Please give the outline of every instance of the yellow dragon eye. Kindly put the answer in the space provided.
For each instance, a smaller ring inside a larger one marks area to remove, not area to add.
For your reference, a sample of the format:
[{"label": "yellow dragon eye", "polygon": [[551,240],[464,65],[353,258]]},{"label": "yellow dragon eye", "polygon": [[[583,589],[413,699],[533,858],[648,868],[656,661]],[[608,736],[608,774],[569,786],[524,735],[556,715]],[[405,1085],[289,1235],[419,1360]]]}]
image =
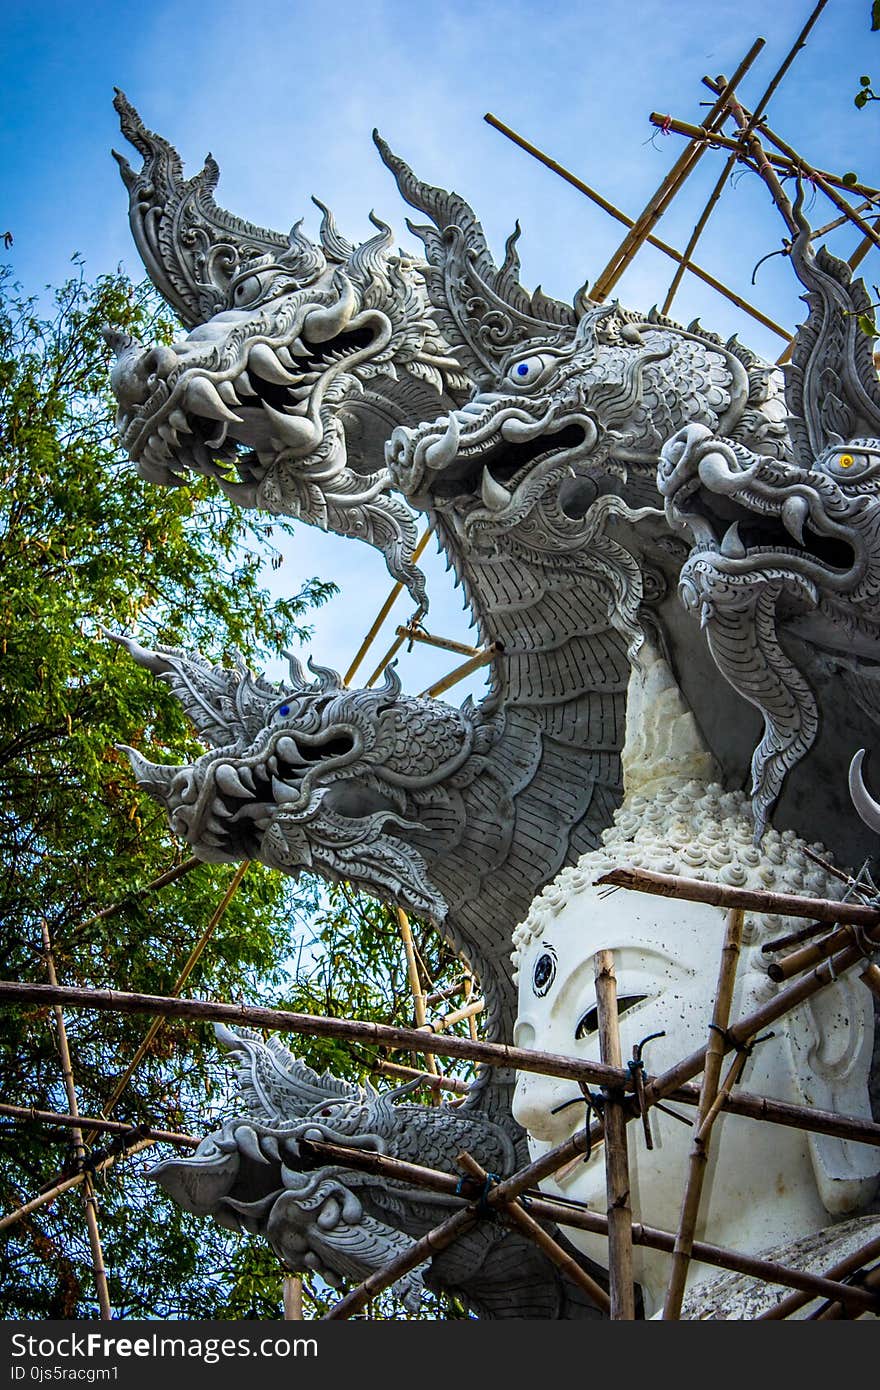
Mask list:
[{"label": "yellow dragon eye", "polygon": [[846,469],[850,468],[854,463],[853,455],[848,453],[840,456],[838,462],[840,467]]}]

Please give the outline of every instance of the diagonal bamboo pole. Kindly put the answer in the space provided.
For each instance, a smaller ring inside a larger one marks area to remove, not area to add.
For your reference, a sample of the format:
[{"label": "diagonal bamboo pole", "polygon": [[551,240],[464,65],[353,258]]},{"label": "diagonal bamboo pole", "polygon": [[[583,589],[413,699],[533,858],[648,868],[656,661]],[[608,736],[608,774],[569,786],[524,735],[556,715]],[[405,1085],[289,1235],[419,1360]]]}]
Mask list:
[{"label": "diagonal bamboo pole", "polygon": [[[591,297],[599,302],[604,300],[638,253],[653,227],[663,214],[686,179],[693,171],[705,152],[706,145],[693,144],[684,149],[643,210],[592,286]],[[765,45],[765,41],[759,37],[741,61],[729,81],[725,81],[721,92],[706,119],[705,125],[710,130],[723,124],[727,114],[727,105],[736,88]]]},{"label": "diagonal bamboo pole", "polygon": [[[627,1119],[624,1109],[624,1092],[622,1088],[605,1087],[603,1091],[604,1103],[606,1193],[609,1249],[610,1313],[612,1320],[635,1320],[635,1298],[632,1251],[632,1218],[627,1139]],[[616,976],[613,951],[599,950],[594,955],[594,969],[600,1054],[603,1063],[621,1070],[623,1065],[619,1031]]]},{"label": "diagonal bamboo pole", "polygon": [[86,928],[116,915],[127,907],[139,901],[148,894],[174,882],[206,862],[194,856],[166,871],[139,889],[133,890],[116,903],[101,910],[78,924],[72,930],[75,935]]},{"label": "diagonal bamboo pole", "polygon": [[[880,1236],[849,1256],[834,1265],[825,1275],[826,1279],[842,1280],[848,1278],[866,1264],[880,1257]],[[756,1320],[781,1320],[789,1317],[811,1301],[807,1290],[788,1296],[772,1308],[760,1314]]]},{"label": "diagonal bamboo pole", "polygon": [[682,260],[675,273],[665,296],[661,311],[664,316],[669,314],[672,304],[685,272],[688,268],[694,251],[714,209],[718,202],[733,169],[737,162],[737,156],[732,154],[728,159],[721,174],[714,187],[694,227],[682,256]]},{"label": "diagonal bamboo pole", "polygon": [[696,1129],[693,1139],[670,1276],[663,1311],[663,1320],[679,1320],[708,1161],[710,1140],[724,1054],[724,1040],[729,1022],[741,945],[744,914],[740,908],[728,911],[700,1096]]},{"label": "diagonal bamboo pole", "polygon": [[[107,1277],[97,1216],[97,1207],[92,1176],[86,1172],[83,1184],[85,1212],[96,1289],[101,1320],[112,1321],[112,1314]],[[64,1084],[71,1120],[79,1121],[79,1109],[70,1051],[62,1008],[58,1003],[53,1008]],[[42,939],[49,982],[54,986],[58,983],[48,925],[43,921],[42,926]],[[81,1124],[71,1125],[71,1134],[78,1164],[83,1164],[87,1155]]]},{"label": "diagonal bamboo pole", "polygon": [[[84,1171],[58,1182],[26,1203],[0,1218],[0,1230],[5,1229],[40,1208],[51,1203],[59,1196],[84,1182],[89,1173]],[[107,1169],[120,1158],[130,1156],[154,1145],[157,1141],[151,1138],[146,1138],[126,1147],[122,1152],[112,1154],[94,1165],[88,1172],[96,1173]]]},{"label": "diagonal bamboo pole", "polygon": [[[594,189],[490,113],[484,116],[486,122],[584,195],[615,220],[630,228],[634,226],[634,221]],[[687,267],[688,272],[775,334],[789,343],[791,336],[788,331],[692,260]],[[646,242],[677,264],[681,264],[684,258],[675,248],[651,234],[646,237]]]},{"label": "diagonal bamboo pole", "polygon": [[[392,588],[364,639],[356,655],[343,678],[343,684],[348,686],[388,615],[393,605],[403,590],[403,582],[397,582]],[[413,564],[421,557],[432,533],[432,528],[428,526],[415,547],[412,557]],[[373,678],[377,678],[381,670]]]},{"label": "diagonal bamboo pole", "polygon": [[[398,906],[396,911],[400,933],[403,941],[410,989],[412,995],[416,1027],[422,1028],[427,1026],[426,997],[419,975],[411,927],[408,916],[404,910]],[[429,1073],[436,1075],[438,1070],[433,1054],[425,1053],[425,1066]],[[417,1057],[414,1053],[412,1060],[415,1064]],[[435,1031],[432,1027],[429,1031]]]},{"label": "diagonal bamboo pole", "polygon": [[408,1080],[418,1079],[426,1086],[434,1090],[441,1091],[445,1090],[463,1096],[467,1094],[470,1088],[468,1083],[445,1075],[433,1074],[411,1067],[386,1061],[380,1061],[375,1064],[375,1072]]},{"label": "diagonal bamboo pole", "polygon": [[[573,1283],[577,1284],[600,1309],[613,1315],[612,1302],[608,1294],[553,1238],[523,1207],[519,1198],[503,1205],[501,1215],[539,1246]],[[457,1162],[464,1171],[485,1184],[489,1175],[467,1151],[458,1154]]]},{"label": "diagonal bamboo pole", "polygon": [[494,642],[454,669],[443,678],[420,693],[419,698],[436,698],[443,694],[475,671],[488,664],[504,651],[500,643]]},{"label": "diagonal bamboo pole", "polygon": [[[205,929],[190,954],[173,988],[172,997],[177,997],[195,968],[234,895],[249,865],[250,860],[244,860],[237,868],[228,887]],[[108,1116],[115,1107],[133,1075],[164,1023],[164,1019],[160,1017],[153,1020],[134,1057],[115,1086],[110,1098],[103,1108],[103,1114]]]}]

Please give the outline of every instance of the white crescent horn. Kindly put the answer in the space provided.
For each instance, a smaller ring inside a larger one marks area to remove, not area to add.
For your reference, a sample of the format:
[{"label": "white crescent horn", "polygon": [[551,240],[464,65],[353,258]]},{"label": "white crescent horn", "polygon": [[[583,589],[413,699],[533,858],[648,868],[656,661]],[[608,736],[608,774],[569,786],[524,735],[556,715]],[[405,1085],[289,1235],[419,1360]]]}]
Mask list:
[{"label": "white crescent horn", "polygon": [[850,793],[853,804],[862,821],[876,833],[880,834],[880,805],[871,797],[865,785],[862,774],[862,766],[866,753],[866,749],[861,749],[854,755],[849,768],[848,780]]}]

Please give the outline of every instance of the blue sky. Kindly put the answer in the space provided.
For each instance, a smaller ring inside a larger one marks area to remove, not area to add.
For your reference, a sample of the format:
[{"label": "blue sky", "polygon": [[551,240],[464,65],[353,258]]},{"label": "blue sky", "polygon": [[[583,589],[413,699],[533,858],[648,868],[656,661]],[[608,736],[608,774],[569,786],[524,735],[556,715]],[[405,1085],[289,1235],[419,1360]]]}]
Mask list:
[{"label": "blue sky", "polygon": [[[221,164],[220,203],[258,223],[284,230],[299,216],[316,232],[312,192],[330,205],[351,240],[368,235],[370,208],[392,224],[407,245],[403,205],[369,138],[375,124],[424,179],[455,188],[472,201],[497,251],[519,217],[524,281],[565,299],[603,268],[623,229],[482,122],[488,109],[636,216],[682,147],[678,137],[653,134],[647,116],[654,109],[697,122],[709,95],[699,81],[704,73],[730,72],[759,33],[768,43],[742,89],[744,100],[756,100],[812,8],[812,0],[748,0],[698,5],[688,0],[631,0],[628,5],[569,0],[450,0],[423,6],[399,0],[338,0],[333,6],[305,0],[191,3],[25,3],[6,10],[3,25],[0,231],[12,230],[16,242],[8,256],[25,288],[35,291],[66,276],[73,251],[84,254],[90,275],[122,264],[133,275],[141,274],[126,217],[126,197],[109,147],[124,148],[111,104],[113,85],[122,87],[149,124],[174,142],[193,171],[210,148]],[[878,182],[876,110],[856,111],[851,100],[862,71],[880,77],[880,36],[869,33],[869,0],[831,0],[770,109],[771,124],[818,165]],[[800,318],[796,284],[778,256],[750,279],[755,262],[780,244],[781,224],[760,181],[744,172],[729,187],[699,249],[698,261],[789,326]],[[294,588],[305,573],[337,578],[343,592],[316,620],[315,658],[344,667],[389,587],[381,559],[362,546],[320,536],[303,526],[274,582]],[[690,279],[673,310],[776,356],[778,341]],[[708,154],[657,232],[682,247],[720,169],[719,155]],[[674,267],[649,249],[617,287],[623,302],[644,309],[663,298]],[[462,637],[460,606],[433,567],[431,628]],[[416,691],[449,667],[447,656],[402,663],[403,683]],[[880,278],[880,256],[874,252],[863,267],[869,283]],[[847,230],[832,245],[847,255],[857,239]],[[811,215],[815,225],[834,215],[820,199]],[[402,599],[394,621],[409,615]]]}]

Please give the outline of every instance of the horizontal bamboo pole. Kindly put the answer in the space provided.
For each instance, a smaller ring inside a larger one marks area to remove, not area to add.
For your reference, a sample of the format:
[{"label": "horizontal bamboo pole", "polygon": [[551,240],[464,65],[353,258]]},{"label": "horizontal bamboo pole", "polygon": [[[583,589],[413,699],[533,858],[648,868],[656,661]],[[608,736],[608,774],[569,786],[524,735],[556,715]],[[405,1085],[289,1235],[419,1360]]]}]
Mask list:
[{"label": "horizontal bamboo pole", "polygon": [[[576,176],[488,112],[484,118],[486,122],[581,192],[610,216],[627,227],[633,227],[636,223],[608,200]],[[786,342],[791,342],[791,334],[785,329],[693,261],[688,260],[686,270]],[[682,264],[686,258],[674,248],[652,234],[647,236],[646,242],[678,264]]]},{"label": "horizontal bamboo pole", "polygon": [[485,1002],[484,998],[478,998],[456,1010],[435,1019],[429,1024],[423,1026],[436,1032],[442,1032],[460,1022],[474,1017],[485,1010]]},{"label": "horizontal bamboo pole", "polygon": [[[392,588],[364,639],[356,655],[343,678],[343,685],[350,685],[351,681],[395,602],[403,590],[403,582],[397,582]],[[412,562],[415,563],[421,556],[432,533],[430,525],[424,532],[413,551]]]},{"label": "horizontal bamboo pole", "polygon": [[[329,1036],[369,1043],[392,1050],[423,1050],[426,1042],[436,1055],[461,1058],[485,1064],[556,1076],[603,1086],[632,1087],[629,1072],[570,1057],[446,1035],[428,1035],[418,1030],[366,1022],[292,1013],[284,1010],[100,990],[0,981],[0,1003],[48,1005],[59,1001],[70,1006],[131,1013],[150,1012],[205,1022],[217,1021],[315,1036]],[[740,1092],[726,1100],[724,1110],[758,1120],[843,1137],[875,1146],[880,1145],[880,1124]],[[702,1051],[654,1082],[650,1101],[670,1099],[696,1105],[700,1088],[686,1085],[703,1067]],[[572,1147],[565,1158],[572,1158],[585,1149],[583,1145]],[[799,984],[797,1001],[805,997]],[[761,1031],[764,1022],[750,1032]],[[666,1089],[658,1088],[661,1079]]]},{"label": "horizontal bamboo pole", "polygon": [[677,898],[728,908],[736,908],[763,913],[810,918],[831,923],[851,923],[870,929],[880,926],[880,910],[863,904],[805,897],[797,895],[738,888],[718,883],[712,883],[677,875],[660,873],[630,866],[621,866],[598,878],[595,884],[613,886],[660,896]]},{"label": "horizontal bamboo pole", "polygon": [[185,1134],[157,1129],[145,1123],[129,1123],[85,1115],[80,1115],[77,1119],[68,1114],[0,1102],[0,1115],[56,1127],[74,1127],[79,1124],[96,1132],[120,1135],[128,1135],[133,1139],[150,1138],[156,1142],[167,1142],[183,1147],[196,1148],[200,1142],[198,1138]]}]

